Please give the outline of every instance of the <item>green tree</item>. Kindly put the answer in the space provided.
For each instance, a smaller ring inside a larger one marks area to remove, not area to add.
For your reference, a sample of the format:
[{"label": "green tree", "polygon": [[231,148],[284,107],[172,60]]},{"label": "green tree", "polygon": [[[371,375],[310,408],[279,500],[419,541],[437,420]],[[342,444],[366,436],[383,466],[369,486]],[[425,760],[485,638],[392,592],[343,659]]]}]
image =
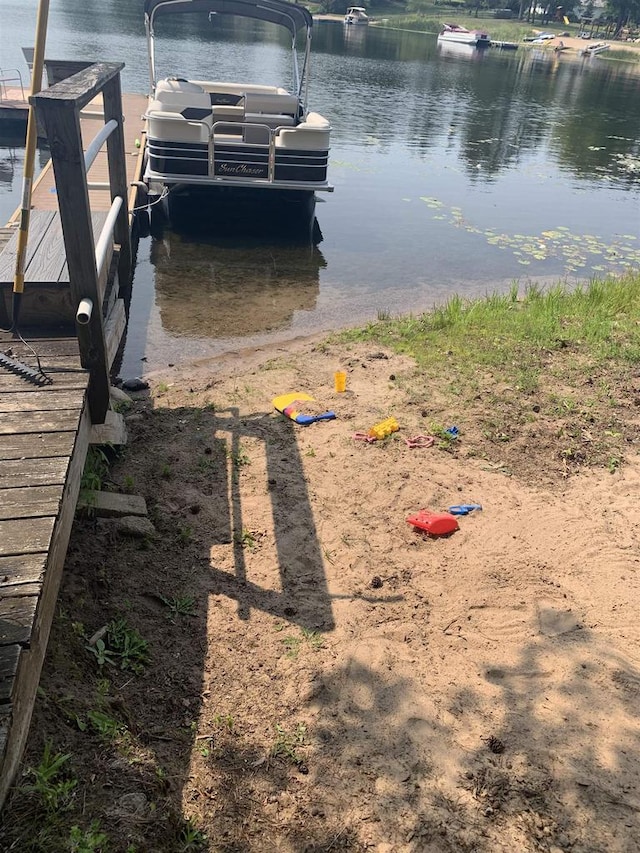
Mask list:
[{"label": "green tree", "polygon": [[637,23],[640,18],[640,0],[608,0],[607,5],[607,10],[612,18],[615,22],[615,36],[617,36],[625,25],[632,23]]}]

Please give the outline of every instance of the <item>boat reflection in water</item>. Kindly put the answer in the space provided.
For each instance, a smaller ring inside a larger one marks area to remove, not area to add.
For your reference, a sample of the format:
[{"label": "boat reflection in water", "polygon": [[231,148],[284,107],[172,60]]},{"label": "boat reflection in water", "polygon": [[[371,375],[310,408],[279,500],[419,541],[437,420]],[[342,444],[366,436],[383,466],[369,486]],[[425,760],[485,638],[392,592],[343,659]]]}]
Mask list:
[{"label": "boat reflection in water", "polygon": [[469,59],[470,60],[479,60],[484,59],[486,52],[486,47],[479,47],[474,44],[467,44],[437,40],[437,50],[439,55]]},{"label": "boat reflection in water", "polygon": [[310,222],[299,216],[297,231],[291,218],[296,215],[296,207],[270,207],[270,218],[256,217],[255,206],[249,218],[245,207],[225,204],[220,213],[203,216],[202,208],[191,204],[188,209],[197,210],[197,217],[172,218],[171,227],[152,239],[151,262],[155,269],[155,294],[163,329],[173,335],[194,338],[223,339],[254,336],[288,327],[297,311],[311,311],[315,308],[319,292],[319,271],[327,264],[318,246],[323,237],[314,215]]}]

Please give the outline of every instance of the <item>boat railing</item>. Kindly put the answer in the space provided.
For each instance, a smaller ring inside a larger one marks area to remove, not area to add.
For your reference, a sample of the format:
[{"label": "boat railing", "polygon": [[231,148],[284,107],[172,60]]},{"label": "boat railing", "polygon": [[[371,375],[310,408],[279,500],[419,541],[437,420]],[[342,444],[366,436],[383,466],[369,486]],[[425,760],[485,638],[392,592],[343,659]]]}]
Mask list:
[{"label": "boat railing", "polygon": [[[254,122],[240,122],[218,121],[213,124],[210,138],[209,151],[209,176],[224,180],[225,176],[216,174],[216,157],[215,152],[216,144],[220,139],[216,140],[216,134],[225,136],[225,141],[228,141],[228,135],[224,133],[224,129],[232,129],[236,135],[241,131],[246,141],[246,130],[263,130],[268,141],[264,142],[248,142],[253,147],[264,150],[268,153],[267,172],[263,179],[270,183],[274,183],[275,177],[276,147],[276,138],[279,131],[288,125],[273,127],[266,123]],[[236,180],[244,176],[239,172],[227,176]],[[243,175],[248,179],[256,180],[257,175],[247,174]],[[246,172],[247,164],[240,164]],[[256,171],[263,171],[258,166]]]},{"label": "boat railing", "polygon": [[8,84],[13,83],[18,83],[22,94],[22,100],[25,101],[25,96],[24,87],[21,74],[19,69],[0,69],[0,101],[6,100],[9,93]]}]

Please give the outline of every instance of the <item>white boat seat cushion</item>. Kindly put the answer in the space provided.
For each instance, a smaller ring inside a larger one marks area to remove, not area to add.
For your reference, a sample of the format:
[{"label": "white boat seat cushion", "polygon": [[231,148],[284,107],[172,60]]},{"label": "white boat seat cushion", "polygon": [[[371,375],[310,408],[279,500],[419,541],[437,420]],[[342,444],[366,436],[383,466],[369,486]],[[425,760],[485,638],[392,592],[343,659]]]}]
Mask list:
[{"label": "white boat seat cushion", "polygon": [[268,145],[270,141],[270,131],[280,127],[293,127],[295,124],[295,120],[292,116],[286,115],[271,115],[260,113],[253,113],[251,114],[245,114],[244,136],[244,140],[247,144],[264,145]]},{"label": "white boat seat cushion", "polygon": [[203,87],[198,84],[187,80],[176,78],[169,78],[158,81],[156,88],[156,93],[165,92],[186,92],[199,93],[204,92]]},{"label": "white boat seat cushion", "polygon": [[287,94],[257,93],[248,92],[245,96],[245,110],[246,114],[261,113],[272,115],[289,115],[295,117],[298,113],[298,100],[295,96]]},{"label": "white boat seat cushion", "polygon": [[261,124],[266,125],[271,128],[275,128],[283,126],[290,127],[295,126],[295,120],[293,116],[281,114],[251,113],[245,112],[244,120],[249,123]]},{"label": "white boat seat cushion", "polygon": [[331,128],[329,123],[324,117],[317,113],[312,112],[307,114],[306,119],[294,128],[283,128],[278,134],[275,141],[276,147],[303,150],[329,150],[330,132]]},{"label": "white boat seat cushion", "polygon": [[244,109],[241,105],[237,106],[221,105],[215,105],[212,107],[213,119],[215,121],[242,122],[244,119]]},{"label": "white boat seat cushion", "polygon": [[209,94],[199,85],[187,81],[169,79],[159,81],[156,88],[155,101],[163,105],[160,109],[176,109],[179,113],[183,107],[211,110],[211,102]]},{"label": "white boat seat cushion", "polygon": [[[146,116],[148,123],[148,135],[150,139],[157,139],[180,142],[198,142],[207,143],[209,138],[213,120],[210,109],[207,115],[197,119],[195,117],[189,118],[176,109],[172,110],[162,109],[162,104],[155,100],[150,106]],[[191,116],[190,108],[186,107],[186,113]]]}]

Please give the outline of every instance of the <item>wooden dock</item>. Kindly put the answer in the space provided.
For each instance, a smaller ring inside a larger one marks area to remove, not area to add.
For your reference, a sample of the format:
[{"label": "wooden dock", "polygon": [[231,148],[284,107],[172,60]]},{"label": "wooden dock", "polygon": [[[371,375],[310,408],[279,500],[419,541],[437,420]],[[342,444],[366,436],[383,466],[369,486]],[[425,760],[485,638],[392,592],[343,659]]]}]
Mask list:
[{"label": "wooden dock", "polygon": [[[134,141],[142,138],[143,96],[120,96],[119,64],[96,63],[35,97],[38,116],[53,140],[52,159],[34,186],[19,335],[0,331],[0,808],[13,781],[26,743],[89,443],[103,443],[112,425],[123,435],[121,417],[111,410],[109,374],[126,326],[125,298],[131,279],[131,211],[138,193],[131,183],[139,179],[144,148]],[[8,327],[17,240],[17,213],[0,233],[0,325]],[[38,386],[6,367],[9,359],[44,377]],[[102,132],[107,147],[87,166],[92,139]],[[88,317],[75,314],[83,300],[89,300]]]}]

